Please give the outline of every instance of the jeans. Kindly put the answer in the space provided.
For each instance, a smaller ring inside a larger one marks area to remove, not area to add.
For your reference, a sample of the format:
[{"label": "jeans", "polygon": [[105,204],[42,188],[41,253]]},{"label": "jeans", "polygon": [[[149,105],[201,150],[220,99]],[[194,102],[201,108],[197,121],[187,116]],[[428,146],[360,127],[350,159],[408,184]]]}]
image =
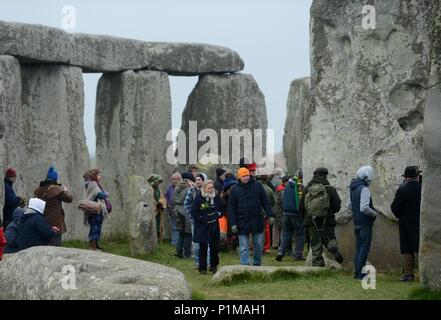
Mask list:
[{"label": "jeans", "polygon": [[178,241],[176,247],[176,255],[185,258],[183,257],[187,258],[191,257],[191,251],[192,237],[191,233],[181,232],[179,232],[179,236]]},{"label": "jeans", "polygon": [[174,246],[176,246],[178,241],[179,236],[179,232],[176,228],[176,219],[174,215],[172,214],[170,214],[171,220],[172,229],[171,234],[171,244]]},{"label": "jeans", "polygon": [[285,255],[291,244],[294,233],[298,234],[297,235],[295,253],[296,258],[302,258],[304,249],[305,235],[303,223],[303,220],[299,214],[283,214],[283,224],[282,241],[281,246],[279,250],[279,255],[285,256]]},{"label": "jeans", "polygon": [[366,263],[368,255],[370,250],[372,238],[372,226],[354,225],[356,241],[356,251],[354,259],[355,269],[355,275],[358,279],[363,277],[362,270]]},{"label": "jeans", "polygon": [[[260,266],[262,261],[263,249],[263,233],[256,234],[252,234],[253,242],[253,248],[254,256],[253,265]],[[249,265],[249,235],[243,235],[239,234],[239,240],[240,260],[241,265]]]},{"label": "jeans", "polygon": [[90,225],[90,229],[88,239],[90,241],[98,241],[100,238],[102,226],[104,218],[105,217],[101,214],[90,214],[88,218],[88,221]]}]

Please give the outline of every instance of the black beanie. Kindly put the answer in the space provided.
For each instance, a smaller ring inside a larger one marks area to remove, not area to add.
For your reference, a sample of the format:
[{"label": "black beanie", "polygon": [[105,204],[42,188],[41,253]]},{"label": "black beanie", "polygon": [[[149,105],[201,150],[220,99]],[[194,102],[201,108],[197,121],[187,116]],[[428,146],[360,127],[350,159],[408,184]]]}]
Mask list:
[{"label": "black beanie", "polygon": [[225,170],[221,168],[217,168],[216,171],[216,175],[219,179],[220,176],[226,172]]}]

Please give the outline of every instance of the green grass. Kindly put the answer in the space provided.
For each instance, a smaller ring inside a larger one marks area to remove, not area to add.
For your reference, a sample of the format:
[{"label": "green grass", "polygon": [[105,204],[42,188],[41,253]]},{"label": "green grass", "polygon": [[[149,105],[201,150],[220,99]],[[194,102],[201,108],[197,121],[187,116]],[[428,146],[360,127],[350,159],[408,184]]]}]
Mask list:
[{"label": "green grass", "polygon": [[[196,300],[227,299],[239,300],[244,299],[258,299],[268,300],[273,299],[284,300],[299,299],[303,300],[320,299],[344,300],[351,299],[357,300],[362,299],[370,300],[375,299],[385,300],[408,299],[441,299],[441,294],[429,292],[421,289],[418,281],[411,283],[403,283],[398,280],[400,273],[377,273],[376,290],[364,290],[360,282],[352,278],[352,270],[303,275],[294,275],[283,272],[278,272],[270,276],[258,276],[245,274],[237,277],[233,282],[215,286],[208,283],[213,274],[202,275],[197,272],[193,259],[179,259],[174,256],[175,248],[168,244],[162,244],[154,255],[146,256],[140,256],[132,257],[157,263],[175,268],[182,272],[193,290],[192,298]],[[125,242],[110,242],[102,241],[101,245],[110,253],[130,257],[129,243]],[[282,262],[275,261],[276,253],[272,252],[263,257],[263,265],[270,266],[283,266],[304,265],[304,262],[298,262],[286,256]],[[238,253],[225,253],[221,252],[219,269],[225,265],[239,265],[239,258]],[[69,241],[62,244],[67,247],[87,249],[87,243],[79,241]]]},{"label": "green grass", "polygon": [[413,289],[410,293],[410,299],[415,300],[441,300],[441,291],[432,291],[428,289],[422,288],[415,288],[417,289]]}]

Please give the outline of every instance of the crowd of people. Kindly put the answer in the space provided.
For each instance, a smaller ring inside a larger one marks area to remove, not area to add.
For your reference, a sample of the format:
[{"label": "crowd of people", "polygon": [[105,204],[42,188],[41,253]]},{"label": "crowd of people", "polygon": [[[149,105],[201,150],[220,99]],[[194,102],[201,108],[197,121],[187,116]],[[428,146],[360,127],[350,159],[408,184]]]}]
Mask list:
[{"label": "crowd of people", "polygon": [[[335,231],[336,223],[335,214],[341,210],[341,200],[335,187],[327,181],[328,169],[323,167],[315,169],[311,180],[304,186],[302,170],[298,170],[294,175],[275,174],[242,158],[239,170],[235,173],[220,168],[216,169],[216,179],[212,180],[195,166],[190,166],[186,172],[175,171],[170,177],[165,194],[161,192],[162,177],[153,173],[148,179],[155,204],[157,239],[162,244],[164,213],[169,213],[172,225],[171,242],[176,248],[175,256],[180,259],[194,259],[195,266],[200,273],[216,272],[219,264],[219,250],[239,250],[239,258],[242,265],[262,266],[262,257],[272,249],[277,251],[276,261],[281,261],[288,254],[296,260],[305,260],[305,252],[311,251],[313,266],[325,267],[323,255],[324,246],[339,264],[343,263],[344,259],[340,251]],[[67,231],[62,203],[72,203],[73,199],[66,186],[58,184],[58,174],[54,167],[50,167],[45,178],[36,189],[26,208],[26,199],[15,194],[13,187],[17,175],[13,167],[5,171],[5,198],[2,227],[0,231],[0,258],[3,253],[13,253],[33,246],[46,245],[61,246],[62,234]],[[404,258],[404,272],[400,280],[413,281],[418,257],[419,241],[419,222],[421,195],[421,172],[416,165],[405,168],[403,183],[399,186],[390,209],[399,220],[401,253]],[[355,237],[354,278],[360,280],[366,276],[363,270],[369,255],[372,241],[372,228],[379,213],[373,204],[370,187],[375,175],[372,166],[364,166],[358,169],[348,188],[349,195],[346,207],[352,211]],[[102,176],[100,170],[94,169],[84,173],[85,200],[97,204],[98,211],[84,210],[84,221],[91,226],[88,238],[90,250],[104,250],[99,244],[103,222],[112,209],[108,193],[102,188]]]},{"label": "crowd of people", "polygon": [[[299,261],[306,260],[304,253],[311,250],[313,266],[324,267],[323,248],[327,249],[338,263],[343,263],[344,258],[340,251],[335,231],[336,225],[336,215],[341,209],[341,199],[335,187],[331,186],[327,178],[329,173],[327,168],[321,167],[314,170],[312,179],[304,186],[302,170],[298,170],[295,175],[281,175],[278,180],[274,174],[242,159],[240,167],[236,174],[217,168],[215,181],[210,180],[194,166],[189,167],[187,173],[174,172],[170,178],[170,183],[166,191],[167,208],[173,223],[172,244],[176,246],[176,257],[183,259],[194,256],[196,268],[204,275],[208,269],[215,273],[219,264],[218,252],[220,248],[235,250],[238,246],[240,263],[244,265],[261,266],[262,256],[272,249],[277,250],[276,260],[281,262],[287,254]],[[399,228],[401,252],[404,258],[403,274],[400,281],[413,281],[418,257],[419,241],[419,224],[421,193],[421,172],[416,165],[405,168],[403,183],[399,187],[390,209],[399,220]],[[374,206],[369,188],[374,178],[374,169],[370,166],[364,166],[358,169],[348,188],[348,196],[346,207],[352,211],[355,237],[354,278],[361,281],[366,275],[363,271],[367,261],[372,241],[372,228],[379,212]]]},{"label": "crowd of people", "polygon": [[[34,191],[33,197],[27,201],[24,197],[16,195],[13,186],[17,178],[17,173],[14,168],[10,168],[5,171],[4,183],[5,195],[2,219],[0,230],[0,261],[4,253],[14,253],[31,247],[44,245],[61,246],[62,236],[67,230],[63,203],[71,204],[74,198],[66,186],[59,183],[58,171],[51,165],[45,178]],[[89,237],[89,248],[93,250],[103,250],[98,243],[104,218],[112,209],[108,194],[101,185],[102,177],[99,169],[88,170],[84,175],[85,199],[96,203],[99,210],[95,212],[89,211],[84,212],[84,222],[90,225]]]}]

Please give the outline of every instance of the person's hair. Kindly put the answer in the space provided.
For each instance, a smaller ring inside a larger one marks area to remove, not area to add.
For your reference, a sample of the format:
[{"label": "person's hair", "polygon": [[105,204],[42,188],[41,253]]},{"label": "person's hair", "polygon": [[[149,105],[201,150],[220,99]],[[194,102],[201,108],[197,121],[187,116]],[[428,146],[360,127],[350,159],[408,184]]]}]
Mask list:
[{"label": "person's hair", "polygon": [[86,171],[83,177],[85,180],[96,180],[99,173],[100,175],[101,171],[100,170],[96,168],[97,169],[93,169]]},{"label": "person's hair", "polygon": [[202,186],[202,190],[205,191],[207,186],[210,184],[214,186],[214,184],[213,180],[208,180],[204,182]]},{"label": "person's hair", "polygon": [[198,167],[195,165],[191,165],[188,167],[188,171],[198,170]]}]

